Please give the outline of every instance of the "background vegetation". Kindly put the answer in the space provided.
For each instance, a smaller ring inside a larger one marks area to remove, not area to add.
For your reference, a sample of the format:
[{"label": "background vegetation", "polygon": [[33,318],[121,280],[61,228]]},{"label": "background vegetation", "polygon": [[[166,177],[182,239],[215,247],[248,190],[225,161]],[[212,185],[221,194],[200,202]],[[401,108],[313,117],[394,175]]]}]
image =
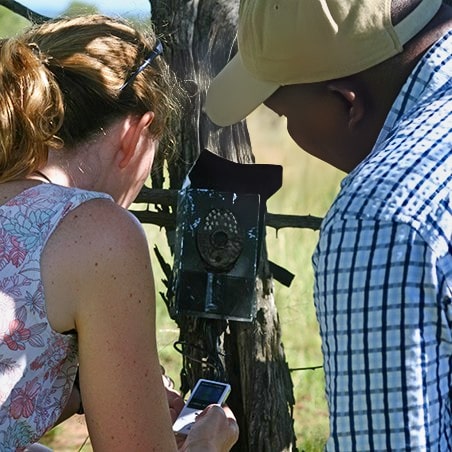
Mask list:
[{"label": "background vegetation", "polygon": [[14,35],[16,32],[26,27],[29,22],[25,19],[17,15],[12,13],[3,7],[0,7],[0,38],[2,38]]},{"label": "background vegetation", "polygon": [[[283,343],[292,377],[296,402],[294,413],[295,430],[300,451],[322,451],[328,433],[327,407],[324,395],[324,378],[322,369],[311,370],[306,367],[322,366],[319,332],[313,302],[313,276],[311,258],[318,239],[318,232],[305,229],[283,229],[279,231],[267,227],[267,243],[269,259],[286,268],[297,276],[289,288],[274,282],[275,298],[281,323]],[[247,119],[256,162],[283,165],[283,186],[268,202],[268,211],[272,213],[324,216],[337,193],[343,173],[300,150],[287,133],[284,120],[262,106]],[[182,361],[172,345],[178,339],[178,330],[168,316],[163,302],[158,296],[158,345],[162,363],[178,384],[178,374]],[[150,246],[156,244],[170,262],[171,260],[164,234],[155,227],[146,225]],[[157,288],[163,276],[157,262],[153,262]],[[267,393],[271,397],[271,387]]]},{"label": "background vegetation", "polygon": [[[321,450],[328,434],[327,408],[324,396],[323,370],[297,370],[303,368],[322,365],[319,336],[312,295],[313,279],[311,263],[311,256],[318,238],[318,233],[310,230],[286,229],[278,231],[267,229],[267,245],[270,259],[297,275],[289,289],[275,282],[275,297],[281,322],[283,341],[293,381],[296,401],[294,419],[299,449],[307,452]],[[262,107],[251,115],[248,121],[256,163],[270,163],[283,165],[284,171],[283,187],[268,201],[268,210],[272,213],[324,216],[336,194],[343,174],[300,150],[285,131],[285,121]],[[164,303],[158,295],[157,306],[158,346],[162,363],[179,386],[178,374],[181,366],[181,358],[172,346],[178,337],[178,330],[168,315]],[[46,437],[46,442],[58,452],[69,452],[79,450],[86,436],[86,430],[80,421],[70,421],[57,428]],[[163,290],[161,280],[163,276],[153,252],[153,246],[157,245],[167,261],[171,261],[164,233],[154,226],[145,225],[154,262],[157,292]],[[0,37],[10,36],[27,25],[27,21],[0,7]],[[75,1],[68,12],[72,14],[82,11],[85,4]],[[81,450],[88,452],[92,450],[88,443]]]}]

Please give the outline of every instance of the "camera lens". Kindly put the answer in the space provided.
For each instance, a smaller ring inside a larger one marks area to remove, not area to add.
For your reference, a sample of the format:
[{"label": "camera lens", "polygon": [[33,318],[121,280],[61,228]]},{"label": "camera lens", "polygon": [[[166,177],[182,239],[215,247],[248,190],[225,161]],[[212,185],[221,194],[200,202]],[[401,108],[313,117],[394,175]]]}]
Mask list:
[{"label": "camera lens", "polygon": [[211,236],[211,240],[213,245],[217,247],[223,247],[227,244],[228,240],[228,234],[224,231],[220,230],[216,230]]}]

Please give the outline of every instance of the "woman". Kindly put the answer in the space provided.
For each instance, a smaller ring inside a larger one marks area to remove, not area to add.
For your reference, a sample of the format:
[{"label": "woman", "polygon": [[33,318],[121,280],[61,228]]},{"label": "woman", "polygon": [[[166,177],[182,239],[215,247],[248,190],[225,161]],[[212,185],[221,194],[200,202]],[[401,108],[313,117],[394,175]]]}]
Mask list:
[{"label": "woman", "polygon": [[[162,48],[152,32],[144,36],[123,22],[98,15],[58,19],[30,29],[20,36],[0,42],[0,303],[0,442],[2,451],[19,451],[36,441],[61,418],[79,410],[79,394],[74,382],[78,367],[84,411],[94,451],[120,451],[176,450],[177,446],[171,427],[171,419],[156,350],[154,286],[147,241],[141,226],[126,209],[135,198],[150,172],[159,139],[166,130],[169,117],[178,105],[172,94],[178,91],[177,84],[161,55]],[[237,438],[237,426],[231,415],[216,405],[206,410],[185,440],[179,443],[181,450],[201,451],[229,450]]]}]

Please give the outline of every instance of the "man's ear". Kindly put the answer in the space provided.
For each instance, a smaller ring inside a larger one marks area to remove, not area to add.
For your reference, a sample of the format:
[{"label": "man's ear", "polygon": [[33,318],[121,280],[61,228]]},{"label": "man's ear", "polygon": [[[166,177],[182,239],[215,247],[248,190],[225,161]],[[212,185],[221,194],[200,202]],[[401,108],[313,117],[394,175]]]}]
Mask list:
[{"label": "man's ear", "polygon": [[147,129],[152,122],[155,116],[153,112],[147,112],[141,116],[134,117],[130,116],[125,123],[125,130],[121,139],[121,159],[119,163],[120,168],[122,169],[126,167],[134,155],[134,154],[143,132]]},{"label": "man's ear", "polygon": [[359,89],[359,87],[349,79],[341,79],[328,82],[327,88],[331,91],[342,97],[346,109],[346,113],[348,117],[348,125],[350,129],[354,129],[363,118],[366,112],[366,109],[363,95]]}]

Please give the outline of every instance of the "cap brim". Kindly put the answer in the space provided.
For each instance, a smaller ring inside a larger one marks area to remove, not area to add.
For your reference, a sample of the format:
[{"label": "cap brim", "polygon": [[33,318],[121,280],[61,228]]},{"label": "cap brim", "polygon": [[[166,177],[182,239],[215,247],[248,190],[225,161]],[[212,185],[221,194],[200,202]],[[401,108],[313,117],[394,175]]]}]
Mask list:
[{"label": "cap brim", "polygon": [[211,121],[220,126],[227,126],[239,122],[254,110],[272,94],[279,88],[279,84],[259,80],[253,77],[250,73],[243,65],[238,52],[234,57],[212,81],[207,93],[205,106],[205,110]]}]

